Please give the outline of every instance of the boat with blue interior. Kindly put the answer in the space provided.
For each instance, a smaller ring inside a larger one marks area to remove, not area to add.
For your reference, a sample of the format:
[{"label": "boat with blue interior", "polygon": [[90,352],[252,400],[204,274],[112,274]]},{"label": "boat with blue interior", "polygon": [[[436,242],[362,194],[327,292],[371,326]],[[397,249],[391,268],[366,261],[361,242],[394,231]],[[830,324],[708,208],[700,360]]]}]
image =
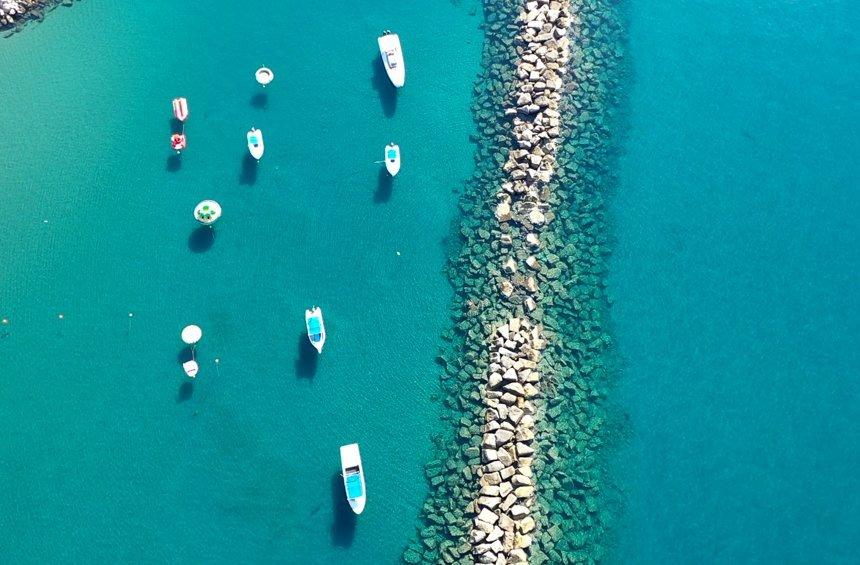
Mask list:
[{"label": "boat with blue interior", "polygon": [[355,514],[361,514],[365,506],[366,500],[366,490],[365,481],[358,443],[354,443],[347,445],[341,446],[340,451],[342,474],[346,496],[349,504]]},{"label": "boat with blue interior", "polygon": [[321,354],[326,338],[326,333],[321,308],[315,306],[311,309],[306,310],[305,318],[308,338],[312,346]]}]

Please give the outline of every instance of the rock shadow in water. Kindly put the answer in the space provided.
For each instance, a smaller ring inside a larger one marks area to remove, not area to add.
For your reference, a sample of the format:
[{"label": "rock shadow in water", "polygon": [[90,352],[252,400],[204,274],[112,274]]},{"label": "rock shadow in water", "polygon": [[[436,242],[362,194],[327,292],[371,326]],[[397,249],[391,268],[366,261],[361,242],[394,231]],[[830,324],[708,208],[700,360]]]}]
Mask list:
[{"label": "rock shadow in water", "polygon": [[372,86],[378,92],[383,111],[386,117],[391,117],[395,114],[397,105],[397,90],[390,81],[386,73],[379,55],[377,54],[373,59],[371,64],[373,69],[372,80]]},{"label": "rock shadow in water", "polygon": [[298,356],[295,362],[296,377],[311,379],[316,375],[319,354],[309,341],[306,332],[299,333],[298,352]]},{"label": "rock shadow in water", "polygon": [[176,172],[180,170],[182,165],[181,154],[173,154],[167,158],[166,165],[166,171],[171,172]]},{"label": "rock shadow in water", "polygon": [[256,159],[248,153],[246,152],[243,157],[241,173],[239,179],[240,184],[245,185],[253,185],[257,182],[258,164]]},{"label": "rock shadow in water", "polygon": [[256,94],[251,97],[250,102],[251,106],[255,108],[262,109],[266,109],[268,105],[268,96],[266,92],[262,92]]},{"label": "rock shadow in water", "polygon": [[188,248],[194,253],[201,253],[210,249],[214,243],[215,239],[215,234],[214,229],[206,226],[201,226],[190,233],[188,240]]},{"label": "rock shadow in water", "polygon": [[345,495],[343,479],[340,473],[336,472],[333,476],[331,482],[333,513],[333,522],[331,528],[331,533],[332,543],[336,546],[345,548],[351,546],[355,533],[357,518],[355,514],[350,507]]},{"label": "rock shadow in water", "polygon": [[192,381],[186,380],[180,386],[177,393],[176,400],[177,404],[185,402],[191,398],[194,390],[194,385]]},{"label": "rock shadow in water", "polygon": [[376,191],[374,194],[374,203],[385,203],[390,200],[393,190],[393,178],[383,166],[379,171]]}]

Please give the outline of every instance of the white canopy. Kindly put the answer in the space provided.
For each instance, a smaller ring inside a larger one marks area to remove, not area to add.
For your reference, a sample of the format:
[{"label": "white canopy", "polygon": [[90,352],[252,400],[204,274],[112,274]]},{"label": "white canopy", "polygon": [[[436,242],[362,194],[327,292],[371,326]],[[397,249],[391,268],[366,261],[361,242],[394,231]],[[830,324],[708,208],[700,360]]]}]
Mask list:
[{"label": "white canopy", "polygon": [[196,325],[189,325],[182,330],[181,337],[183,342],[189,345],[193,345],[199,342],[202,337],[202,331],[200,327]]}]

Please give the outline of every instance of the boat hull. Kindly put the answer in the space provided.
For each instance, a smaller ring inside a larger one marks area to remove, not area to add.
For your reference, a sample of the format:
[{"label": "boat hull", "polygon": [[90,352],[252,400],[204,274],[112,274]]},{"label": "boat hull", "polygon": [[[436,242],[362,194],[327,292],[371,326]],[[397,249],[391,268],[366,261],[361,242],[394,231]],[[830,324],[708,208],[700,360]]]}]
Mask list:
[{"label": "boat hull", "polygon": [[378,41],[382,62],[388,76],[393,85],[398,88],[403,87],[405,83],[405,63],[398,34],[389,33],[379,37]]},{"label": "boat hull", "polygon": [[[388,172],[392,177],[397,175],[400,169],[401,163],[401,156],[399,146],[395,144],[390,144],[385,147],[385,165]],[[391,151],[394,151],[394,157],[391,157]]]},{"label": "boat hull", "polygon": [[263,155],[265,149],[262,132],[258,129],[253,128],[247,132],[247,143],[249,152],[255,159],[259,161]]},{"label": "boat hull", "polygon": [[187,101],[184,97],[180,97],[173,100],[172,102],[173,106],[174,117],[183,123],[187,118],[189,113]]},{"label": "boat hull", "polygon": [[361,514],[365,508],[366,498],[366,487],[362,463],[358,443],[340,446],[340,452],[342,472],[344,483],[345,494],[352,510],[356,514]]},{"label": "boat hull", "polygon": [[[321,310],[319,307],[315,307],[306,311],[306,317],[305,315],[308,339],[312,346],[316,349],[318,353],[321,353],[326,340],[326,334],[324,322]],[[312,327],[312,319],[318,319],[319,323],[318,334],[317,334]],[[315,339],[317,335],[320,337]]]}]

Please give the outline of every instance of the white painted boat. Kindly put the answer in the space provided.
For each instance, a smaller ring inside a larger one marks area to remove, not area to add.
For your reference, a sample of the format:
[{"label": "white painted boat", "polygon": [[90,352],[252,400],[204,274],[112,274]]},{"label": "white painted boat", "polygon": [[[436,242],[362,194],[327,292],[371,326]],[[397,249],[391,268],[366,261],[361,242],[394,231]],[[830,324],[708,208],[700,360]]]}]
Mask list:
[{"label": "white painted boat", "polygon": [[186,375],[191,378],[195,378],[199,370],[199,364],[194,360],[190,360],[183,363],[183,369]]},{"label": "white painted boat", "polygon": [[326,335],[322,312],[318,306],[307,310],[305,315],[308,339],[313,347],[320,353],[325,343]]},{"label": "white painted boat", "polygon": [[258,83],[264,87],[272,82],[274,78],[274,74],[272,70],[266,67],[260,67],[255,73],[255,77]]},{"label": "white painted boat", "polygon": [[247,134],[247,143],[250,154],[259,161],[263,155],[265,147],[264,146],[263,136],[261,130],[252,127]]},{"label": "white painted boat", "polygon": [[184,122],[187,118],[189,114],[188,106],[186,98],[182,97],[178,98],[174,98],[172,102],[174,115],[179,121]]},{"label": "white painted boat", "polygon": [[390,80],[395,87],[403,87],[405,82],[405,63],[398,35],[386,30],[378,39],[378,43],[383,64]]},{"label": "white painted boat", "polygon": [[213,200],[203,200],[195,207],[194,216],[197,221],[205,225],[211,225],[220,218],[222,211],[220,204]]},{"label": "white painted boat", "polygon": [[365,481],[358,443],[354,443],[347,445],[341,446],[340,451],[342,474],[346,496],[351,508],[355,514],[361,514],[364,509],[366,501],[366,490]]},{"label": "white painted boat", "polygon": [[401,163],[401,155],[399,145],[390,142],[385,148],[385,165],[387,170],[392,177],[397,175],[400,169]]}]

